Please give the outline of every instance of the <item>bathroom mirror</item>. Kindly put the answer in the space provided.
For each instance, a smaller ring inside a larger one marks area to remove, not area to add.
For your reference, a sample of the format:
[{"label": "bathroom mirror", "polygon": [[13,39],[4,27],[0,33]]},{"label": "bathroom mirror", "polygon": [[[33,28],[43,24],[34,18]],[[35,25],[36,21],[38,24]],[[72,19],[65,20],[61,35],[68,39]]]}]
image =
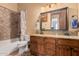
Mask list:
[{"label": "bathroom mirror", "polygon": [[51,16],[51,28],[57,30],[59,29],[59,14],[55,14]]},{"label": "bathroom mirror", "polygon": [[41,23],[42,21],[41,25],[42,23],[42,28],[41,26],[42,30],[67,30],[68,29],[67,24],[67,9],[69,8],[66,7],[64,8],[55,10],[44,13],[41,13]]},{"label": "bathroom mirror", "polygon": [[68,29],[67,22],[68,24],[67,19],[68,21],[67,16],[68,18],[67,13],[67,9],[69,8],[65,7],[67,8],[63,8],[55,11],[52,11],[51,15],[51,19],[50,19],[52,27],[51,25],[51,28],[54,30],[67,30]]}]

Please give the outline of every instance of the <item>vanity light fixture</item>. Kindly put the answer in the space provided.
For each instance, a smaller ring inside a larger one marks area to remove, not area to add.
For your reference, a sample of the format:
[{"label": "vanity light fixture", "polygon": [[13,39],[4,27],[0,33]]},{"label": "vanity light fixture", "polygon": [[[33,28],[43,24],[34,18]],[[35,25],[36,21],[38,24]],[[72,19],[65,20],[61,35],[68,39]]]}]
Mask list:
[{"label": "vanity light fixture", "polygon": [[55,6],[57,4],[55,3],[50,3],[52,4],[47,4],[48,7],[51,8]]},{"label": "vanity light fixture", "polygon": [[41,8],[42,11],[47,11],[51,9],[52,8],[58,4],[56,3],[48,3],[50,4],[46,4],[43,6]]},{"label": "vanity light fixture", "polygon": [[47,5],[50,7],[48,8],[51,8],[51,4]]}]

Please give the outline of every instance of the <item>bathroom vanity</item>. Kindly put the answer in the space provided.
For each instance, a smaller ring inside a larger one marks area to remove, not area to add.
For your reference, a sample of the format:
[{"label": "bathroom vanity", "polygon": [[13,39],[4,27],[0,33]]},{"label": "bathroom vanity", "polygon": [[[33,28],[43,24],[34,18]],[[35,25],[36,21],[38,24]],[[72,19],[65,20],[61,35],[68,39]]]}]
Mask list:
[{"label": "bathroom vanity", "polygon": [[[75,28],[73,29],[71,25],[69,24],[71,24],[72,16],[75,15],[77,15],[77,11],[75,14],[71,13],[73,14],[70,14],[71,9],[67,7],[63,8],[50,11],[44,12],[45,13],[40,13],[41,17],[40,18],[41,22],[40,20],[40,27],[39,25],[40,31],[41,34],[38,33],[30,35],[30,50],[32,55],[43,56],[79,56],[79,39],[78,34],[79,30],[77,29],[79,28]],[[74,31],[70,30],[70,29],[77,30],[78,30],[78,31]],[[74,11],[73,8],[72,11]]]},{"label": "bathroom vanity", "polygon": [[58,35],[54,35],[40,34],[33,34],[31,35],[30,36],[30,40],[31,44],[30,42],[30,48],[31,54],[38,56],[79,56],[79,37],[77,36],[72,36]]}]

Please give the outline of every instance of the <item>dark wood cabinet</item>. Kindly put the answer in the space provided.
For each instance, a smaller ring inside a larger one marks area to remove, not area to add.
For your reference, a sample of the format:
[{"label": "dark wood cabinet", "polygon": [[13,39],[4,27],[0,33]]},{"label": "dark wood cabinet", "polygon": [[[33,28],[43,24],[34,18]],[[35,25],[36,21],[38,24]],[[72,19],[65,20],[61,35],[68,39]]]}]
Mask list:
[{"label": "dark wood cabinet", "polygon": [[50,38],[45,38],[45,55],[52,56],[56,55],[55,54],[55,39],[53,38],[48,37]]},{"label": "dark wood cabinet", "polygon": [[36,37],[32,36],[31,39],[30,48],[31,54],[36,55],[44,55],[44,39],[40,37]]},{"label": "dark wood cabinet", "polygon": [[78,47],[79,43],[79,40],[77,40],[71,39],[73,40],[69,39],[62,39],[61,38],[57,39],[56,47],[57,45],[56,50],[57,50],[56,53],[57,55],[62,56],[79,56],[79,45]]},{"label": "dark wood cabinet", "polygon": [[45,55],[44,43],[44,38],[40,37],[37,37],[41,39],[38,40],[37,47],[38,45],[37,50],[38,50],[37,55],[41,56],[39,55]]},{"label": "dark wood cabinet", "polygon": [[66,46],[58,46],[56,49],[56,55],[59,56],[71,56],[71,51],[70,47]]},{"label": "dark wood cabinet", "polygon": [[34,39],[37,37],[31,37],[30,44],[31,42],[30,46],[30,50],[32,55],[36,55],[37,53],[37,46],[38,48],[37,43],[37,39]]},{"label": "dark wood cabinet", "polygon": [[56,50],[56,55],[59,56],[79,56],[79,48],[75,48],[74,46],[74,48],[66,46],[58,46]]},{"label": "dark wood cabinet", "polygon": [[[30,49],[32,54],[35,55],[43,55],[41,56],[46,55],[55,55],[55,39],[53,39],[49,37],[50,38],[44,37],[37,37],[31,36],[31,42],[30,46],[31,44]],[[33,42],[33,40],[34,40],[34,41]]]},{"label": "dark wood cabinet", "polygon": [[38,44],[38,49],[37,47],[38,50],[37,55],[41,56],[40,55],[42,56],[46,54],[45,53],[44,45]]},{"label": "dark wood cabinet", "polygon": [[30,50],[33,55],[44,56],[79,56],[79,40],[74,39],[70,39],[58,38],[48,37],[34,36],[29,37],[31,38],[30,41],[31,41],[30,46]]},{"label": "dark wood cabinet", "polygon": [[79,48],[74,47],[72,50],[72,56],[79,56]]},{"label": "dark wood cabinet", "polygon": [[70,47],[69,44],[70,46],[70,41],[65,39],[57,38],[60,39],[55,42],[57,42],[56,45],[56,55],[59,56],[71,56],[71,52],[72,52]]}]

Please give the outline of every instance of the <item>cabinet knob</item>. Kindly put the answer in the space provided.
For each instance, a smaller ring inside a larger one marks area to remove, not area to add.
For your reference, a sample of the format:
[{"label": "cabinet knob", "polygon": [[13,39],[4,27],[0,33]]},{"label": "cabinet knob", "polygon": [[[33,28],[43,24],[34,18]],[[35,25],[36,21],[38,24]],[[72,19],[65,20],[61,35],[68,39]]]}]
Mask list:
[{"label": "cabinet knob", "polygon": [[72,48],[75,50],[79,50],[79,48]]}]

